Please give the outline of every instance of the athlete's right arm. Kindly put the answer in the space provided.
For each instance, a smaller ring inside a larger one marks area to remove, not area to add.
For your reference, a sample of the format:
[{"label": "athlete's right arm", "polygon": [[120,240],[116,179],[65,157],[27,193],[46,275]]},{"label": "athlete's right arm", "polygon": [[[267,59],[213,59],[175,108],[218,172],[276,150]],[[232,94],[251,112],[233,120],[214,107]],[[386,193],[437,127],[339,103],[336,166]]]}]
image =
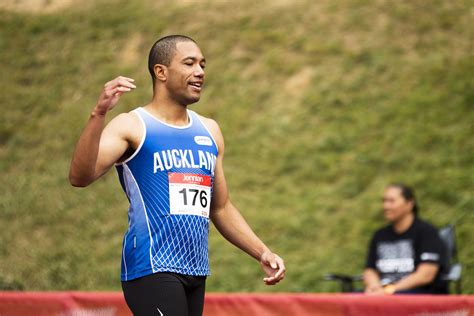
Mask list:
[{"label": "athlete's right arm", "polygon": [[76,145],[70,168],[69,179],[70,183],[74,186],[83,187],[90,184],[112,167],[114,163],[122,157],[129,147],[129,138],[122,126],[131,124],[132,119],[130,114],[121,114],[115,118],[104,128],[106,114],[117,104],[122,94],[130,91],[135,88],[132,79],[120,76],[105,84],[98,101]]}]

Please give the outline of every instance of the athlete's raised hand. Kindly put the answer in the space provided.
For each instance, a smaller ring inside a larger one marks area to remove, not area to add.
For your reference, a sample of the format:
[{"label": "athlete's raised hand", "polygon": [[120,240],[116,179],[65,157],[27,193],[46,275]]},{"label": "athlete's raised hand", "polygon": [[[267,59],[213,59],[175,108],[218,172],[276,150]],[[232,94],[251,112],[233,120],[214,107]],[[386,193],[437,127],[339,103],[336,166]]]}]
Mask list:
[{"label": "athlete's raised hand", "polygon": [[97,114],[104,115],[114,107],[117,103],[122,95],[123,94],[130,91],[137,87],[133,84],[134,80],[130,78],[119,76],[105,84],[98,101],[94,111]]},{"label": "athlete's raised hand", "polygon": [[267,277],[263,279],[266,285],[273,285],[277,283],[284,278],[285,272],[284,260],[277,255],[269,251],[265,251],[262,255],[260,259],[260,263]]}]

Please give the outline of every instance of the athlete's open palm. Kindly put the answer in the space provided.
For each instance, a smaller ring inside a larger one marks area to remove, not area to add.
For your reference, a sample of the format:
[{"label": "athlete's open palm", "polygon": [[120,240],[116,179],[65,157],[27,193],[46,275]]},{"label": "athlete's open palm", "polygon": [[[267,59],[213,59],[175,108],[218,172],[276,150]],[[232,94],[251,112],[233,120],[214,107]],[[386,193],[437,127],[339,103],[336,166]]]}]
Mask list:
[{"label": "athlete's open palm", "polygon": [[123,94],[130,91],[137,87],[133,84],[134,80],[130,78],[119,76],[105,84],[101,94],[97,103],[96,110],[101,114],[105,114],[112,109],[117,103],[122,95]]}]

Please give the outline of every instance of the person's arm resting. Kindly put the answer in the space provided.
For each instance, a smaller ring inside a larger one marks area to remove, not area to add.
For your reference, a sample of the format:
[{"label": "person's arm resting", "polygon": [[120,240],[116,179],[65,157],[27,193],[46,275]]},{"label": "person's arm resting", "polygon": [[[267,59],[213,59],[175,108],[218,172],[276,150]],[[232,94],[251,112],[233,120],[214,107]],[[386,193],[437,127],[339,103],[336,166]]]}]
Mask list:
[{"label": "person's arm resting", "polygon": [[382,294],[383,292],[383,288],[381,284],[379,275],[377,271],[375,269],[371,268],[366,268],[364,271],[363,276],[363,280],[365,287],[364,293],[369,294]]},{"label": "person's arm resting", "polygon": [[365,294],[383,294],[383,288],[381,284],[380,276],[376,268],[376,264],[377,256],[376,251],[377,237],[375,233],[371,239],[368,246],[368,250],[365,269],[363,274],[364,290]]},{"label": "person's arm resting", "polygon": [[408,275],[392,285],[394,285],[394,289],[393,287],[394,292],[411,289],[423,286],[433,282],[439,269],[438,264],[432,263],[422,263],[417,267],[416,271]]}]

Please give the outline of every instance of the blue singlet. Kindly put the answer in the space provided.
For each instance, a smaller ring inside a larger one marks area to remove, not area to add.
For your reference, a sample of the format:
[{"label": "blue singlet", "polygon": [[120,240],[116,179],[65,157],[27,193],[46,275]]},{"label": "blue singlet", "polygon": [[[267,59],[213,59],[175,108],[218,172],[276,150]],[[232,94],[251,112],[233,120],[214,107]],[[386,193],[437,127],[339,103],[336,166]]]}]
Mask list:
[{"label": "blue singlet", "polygon": [[183,127],[173,126],[160,121],[142,108],[138,108],[133,111],[140,119],[144,127],[144,133],[141,143],[132,156],[122,163],[116,165],[120,181],[130,203],[128,215],[129,226],[123,241],[121,278],[123,282],[158,272],[173,272],[187,275],[202,276],[209,275],[208,245],[209,215],[215,166],[218,152],[217,144],[208,130],[195,112],[188,110],[189,124]]}]

